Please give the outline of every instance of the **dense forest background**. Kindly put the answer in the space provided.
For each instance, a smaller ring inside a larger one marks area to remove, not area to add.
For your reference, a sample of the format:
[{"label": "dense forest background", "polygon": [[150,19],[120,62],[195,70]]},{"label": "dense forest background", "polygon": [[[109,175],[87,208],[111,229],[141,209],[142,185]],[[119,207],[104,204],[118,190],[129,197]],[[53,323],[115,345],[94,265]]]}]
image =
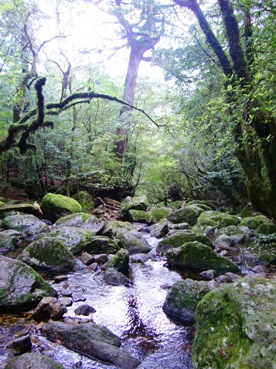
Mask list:
[{"label": "dense forest background", "polygon": [[[71,196],[85,189],[94,197],[109,196],[120,199],[128,195],[145,193],[151,202],[157,203],[188,199],[206,199],[214,201],[219,207],[231,210],[243,207],[250,199],[255,208],[271,218],[276,218],[276,125],[275,121],[276,51],[275,19],[276,8],[272,1],[238,0],[199,1],[193,0],[102,0],[52,0],[46,1],[0,0],[0,153],[1,194],[9,196],[16,187],[18,195],[39,199],[49,191]],[[141,72],[145,64],[152,65],[152,76],[148,66],[146,74]]]}]

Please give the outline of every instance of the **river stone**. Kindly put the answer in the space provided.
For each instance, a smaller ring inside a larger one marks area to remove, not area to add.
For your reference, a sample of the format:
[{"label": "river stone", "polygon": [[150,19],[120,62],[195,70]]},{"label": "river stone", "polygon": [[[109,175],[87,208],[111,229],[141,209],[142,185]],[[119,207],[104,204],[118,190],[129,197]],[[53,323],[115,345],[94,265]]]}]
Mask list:
[{"label": "river stone", "polygon": [[52,359],[46,356],[39,353],[26,353],[17,357],[16,357],[9,362],[4,368],[5,369],[39,369],[64,369],[63,365],[60,364],[56,362]]},{"label": "river stone", "polygon": [[232,225],[237,225],[239,222],[239,217],[236,215],[232,215],[217,211],[204,211],[206,212],[202,212],[198,218],[197,222],[197,226],[203,228],[201,227],[205,228],[206,226],[210,226],[214,228],[219,228],[226,227]]},{"label": "river stone", "polygon": [[89,305],[85,304],[78,306],[74,311],[76,315],[82,315],[87,316],[91,314],[91,313],[95,313],[96,312],[95,308]]},{"label": "river stone", "polygon": [[154,225],[151,231],[151,235],[157,238],[161,238],[165,236],[169,232],[169,228],[168,221],[169,220],[165,219]]},{"label": "river stone", "polygon": [[102,361],[114,364],[116,367],[124,369],[134,369],[140,364],[139,360],[131,356],[120,348],[121,341],[119,337],[113,334],[111,331],[104,327],[93,323],[89,323],[73,325],[60,322],[49,322],[43,326],[42,331],[47,337],[49,339],[55,342],[58,340],[65,346],[89,357],[93,357]]},{"label": "river stone", "polygon": [[82,226],[82,228],[84,228],[92,231],[96,234],[100,234],[103,230],[105,226],[105,222],[104,220],[93,215],[90,215],[89,218],[86,219]]},{"label": "river stone", "polygon": [[129,252],[125,249],[120,249],[114,256],[111,260],[106,263],[106,266],[110,268],[114,268],[120,272],[125,273],[127,273],[129,269]]},{"label": "river stone", "polygon": [[92,254],[100,254],[98,253],[112,254],[116,253],[120,248],[116,242],[108,237],[104,236],[94,236],[92,240],[88,244],[84,246],[84,250]]},{"label": "river stone", "polygon": [[201,271],[210,269],[214,269],[217,275],[223,273],[230,271],[231,272],[240,272],[238,266],[229,260],[218,255],[208,246],[204,245],[197,241],[192,242],[188,242],[180,247],[172,249],[166,252],[166,256],[169,264],[177,268],[182,269],[186,268],[193,269]]},{"label": "river stone", "polygon": [[213,248],[213,244],[212,243],[208,238],[208,237],[202,234],[197,234],[190,231],[178,231],[168,236],[158,243],[156,251],[159,252],[164,253],[170,249],[179,247],[183,245],[185,243],[190,242],[197,241],[211,248]]},{"label": "river stone", "polygon": [[82,227],[84,222],[90,217],[90,214],[81,212],[83,213],[79,213],[71,214],[67,215],[58,219],[55,223],[56,226],[65,226]]},{"label": "river stone", "polygon": [[256,216],[251,216],[242,218],[241,223],[241,225],[247,226],[248,228],[253,229],[257,229],[259,225],[264,223],[268,223],[270,222],[268,218],[263,215],[254,215]]},{"label": "river stone", "polygon": [[129,196],[124,199],[121,204],[121,212],[123,216],[127,216],[129,211],[133,209],[138,210],[146,210],[149,205],[149,202],[145,194],[141,196],[135,197],[131,197]]},{"label": "river stone", "polygon": [[84,248],[89,246],[95,237],[95,233],[89,230],[77,227],[64,226],[60,228],[54,229],[48,233],[48,237],[54,237],[61,241],[72,253],[74,256],[84,250]]},{"label": "river stone", "polygon": [[60,301],[56,300],[58,299],[54,297],[44,297],[39,303],[35,310],[34,309],[33,318],[38,321],[43,320],[53,319],[56,320],[61,318],[67,311],[67,309],[62,305]]},{"label": "river stone", "polygon": [[131,254],[138,253],[148,253],[151,249],[151,248],[144,238],[135,229],[131,224],[127,222],[115,221],[110,221],[106,226],[103,232],[103,235],[114,238],[118,241],[119,246],[127,249]]},{"label": "river stone", "polygon": [[48,225],[33,215],[31,214],[25,214],[15,213],[17,214],[10,215],[4,218],[1,223],[1,227],[5,229],[12,229],[17,231],[26,233],[31,234],[37,234],[48,230]]},{"label": "river stone", "polygon": [[109,284],[115,286],[120,286],[122,285],[127,286],[131,285],[131,281],[123,274],[116,269],[112,267],[108,267],[104,273],[104,281]]},{"label": "river stone", "polygon": [[238,226],[232,225],[227,227],[223,227],[216,231],[215,235],[216,239],[222,239],[223,236],[227,235],[232,242],[230,243],[235,244],[242,244],[250,242],[251,238],[254,234],[255,233],[246,226]]},{"label": "river stone", "polygon": [[56,272],[58,273],[73,270],[75,263],[73,255],[63,243],[57,239],[53,237],[45,237],[34,241],[22,251],[18,258],[20,260],[31,266],[35,269],[46,269],[52,272]]},{"label": "river stone", "polygon": [[22,234],[21,233],[17,231],[12,229],[8,229],[1,232],[0,233],[0,254],[4,254],[6,252],[10,250],[12,250],[16,247],[17,243],[20,239]]},{"label": "river stone", "polygon": [[157,223],[162,220],[166,218],[170,215],[173,210],[171,208],[167,207],[164,207],[154,206],[150,209],[150,213],[152,217],[153,222],[156,223]]},{"label": "river stone", "polygon": [[196,369],[205,369],[209,368],[216,369],[252,369],[269,368],[274,369],[276,361],[276,309],[275,305],[276,295],[276,280],[260,279],[242,278],[230,284],[215,289],[204,296],[197,306],[196,317],[196,333],[193,348],[193,361]]},{"label": "river stone", "polygon": [[170,222],[175,223],[187,223],[192,226],[196,224],[199,216],[204,210],[200,207],[195,204],[194,205],[190,205],[182,207],[179,209],[173,211],[167,218]]},{"label": "river stone", "polygon": [[52,288],[50,284],[43,280],[38,273],[34,271],[31,267],[18,260],[11,259],[0,255],[0,309],[25,309],[36,305],[43,297],[56,295],[56,291]]},{"label": "river stone", "polygon": [[187,325],[193,324],[195,319],[195,315],[196,307],[198,303],[202,298],[206,294],[213,289],[219,285],[213,281],[197,281],[189,279],[185,279],[176,282],[171,288],[171,289],[167,295],[165,302],[163,306],[163,310],[167,315],[179,319],[183,323]]},{"label": "river stone", "polygon": [[142,210],[139,210],[133,209],[129,211],[129,215],[130,221],[135,222],[144,223],[148,224],[152,223],[152,217],[150,213],[146,211]]},{"label": "river stone", "polygon": [[66,215],[82,212],[82,208],[80,204],[75,200],[66,196],[61,195],[57,194],[49,193],[42,198],[41,205],[41,210],[43,211],[43,215],[48,219],[53,222],[57,221],[60,218]]}]

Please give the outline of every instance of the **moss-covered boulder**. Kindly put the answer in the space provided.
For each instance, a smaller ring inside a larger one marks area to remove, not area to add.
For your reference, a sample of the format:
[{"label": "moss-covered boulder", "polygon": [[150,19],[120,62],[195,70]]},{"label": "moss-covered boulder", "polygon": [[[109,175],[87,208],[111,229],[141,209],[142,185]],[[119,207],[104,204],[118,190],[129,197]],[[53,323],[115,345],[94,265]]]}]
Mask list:
[{"label": "moss-covered boulder", "polygon": [[204,210],[200,207],[195,204],[194,205],[190,205],[182,207],[179,209],[175,210],[167,217],[170,222],[175,223],[187,223],[191,225],[192,226],[196,224],[199,216]]},{"label": "moss-covered boulder", "polygon": [[204,211],[206,212],[202,212],[198,218],[197,222],[197,226],[204,228],[207,226],[210,226],[215,228],[219,228],[226,227],[232,225],[237,225],[239,222],[239,217],[236,215],[232,215],[225,213],[217,211]]},{"label": "moss-covered boulder", "polygon": [[10,215],[4,218],[1,223],[1,227],[5,229],[11,229],[16,230],[20,232],[31,234],[37,234],[41,232],[47,231],[49,228],[47,224],[39,219],[33,215],[29,214],[18,213],[11,215]]},{"label": "moss-covered boulder", "polygon": [[255,215],[257,216],[253,216],[242,218],[240,225],[244,225],[251,229],[257,229],[259,225],[263,224],[264,223],[268,223],[270,222],[268,218],[267,218],[263,215]]},{"label": "moss-covered boulder", "polygon": [[214,248],[212,243],[208,238],[208,237],[202,234],[198,234],[188,231],[179,231],[179,232],[172,233],[174,234],[168,236],[158,243],[157,248],[157,252],[164,253],[163,254],[170,249],[179,247],[183,245],[185,243],[190,242],[197,241],[211,248]]},{"label": "moss-covered boulder", "polygon": [[59,273],[73,270],[75,264],[73,255],[63,243],[56,238],[50,237],[46,237],[33,241],[30,245],[26,247],[18,257],[18,259],[31,266],[37,270],[41,269],[45,269],[50,271]]},{"label": "moss-covered boulder", "polygon": [[167,207],[162,207],[154,206],[150,209],[150,213],[152,217],[153,222],[156,223],[157,223],[162,220],[166,218],[171,214],[172,210],[171,208]]},{"label": "moss-covered boulder", "polygon": [[35,353],[26,353],[22,355],[16,357],[11,360],[4,368],[5,369],[39,369],[37,368],[44,369],[64,369],[64,366],[59,363],[58,363],[51,358],[43,354],[37,353],[33,352]]},{"label": "moss-covered boulder", "polygon": [[60,228],[54,229],[48,233],[48,237],[54,237],[60,241],[71,251],[74,256],[84,250],[86,246],[90,244],[94,239],[95,233],[89,230],[77,227],[64,226]]},{"label": "moss-covered boulder", "polygon": [[71,197],[74,199],[82,206],[82,209],[84,212],[91,213],[91,210],[92,212],[94,208],[94,204],[93,197],[86,191],[79,191],[78,193]]},{"label": "moss-covered boulder", "polygon": [[150,252],[151,248],[144,238],[135,229],[131,224],[127,222],[115,221],[110,221],[106,226],[102,234],[117,240],[119,246],[127,249],[131,254],[138,253],[145,253]]},{"label": "moss-covered boulder", "polygon": [[29,308],[36,305],[44,296],[56,296],[56,291],[51,286],[51,285],[42,279],[38,273],[34,271],[31,267],[18,260],[11,259],[4,256],[0,256],[0,310],[15,309],[22,309]]},{"label": "moss-covered boulder", "polygon": [[7,230],[5,230],[1,232],[0,233],[0,254],[3,254],[10,250],[12,250],[16,247],[17,243],[20,239],[22,234],[19,232],[15,230],[11,229]]},{"label": "moss-covered boulder", "polygon": [[82,228],[88,229],[96,234],[101,234],[105,226],[105,222],[103,219],[99,218],[94,215],[90,215],[85,221],[82,226]]},{"label": "moss-covered boulder", "polygon": [[125,249],[120,249],[111,260],[106,263],[106,266],[109,268],[114,268],[120,272],[125,273],[127,273],[129,269],[129,252]]},{"label": "moss-covered boulder", "polygon": [[227,272],[240,272],[238,266],[229,260],[218,255],[209,247],[197,241],[192,242],[186,242],[183,246],[173,249],[168,250],[165,254],[167,258],[169,265],[173,266],[179,269],[194,269],[200,271],[208,270],[213,269],[217,275]]},{"label": "moss-covered boulder", "polygon": [[264,368],[271,369],[275,368],[276,358],[275,341],[276,343],[276,309],[275,305],[276,295],[276,280],[242,278],[236,281],[232,284],[217,288],[205,295],[198,305],[196,313],[196,333],[193,348],[193,360],[195,369],[257,369]]},{"label": "moss-covered boulder", "polygon": [[272,223],[268,223],[267,222],[260,224],[256,229],[256,233],[259,234],[269,235],[272,234],[276,233],[276,226]]},{"label": "moss-covered boulder", "polygon": [[229,240],[234,244],[238,244],[247,243],[251,241],[252,237],[255,233],[247,227],[245,226],[237,226],[231,225],[233,226],[223,227],[221,228],[215,232],[215,238],[218,239],[223,239],[223,237],[228,236]]},{"label": "moss-covered boulder", "polygon": [[218,286],[218,283],[211,281],[197,281],[190,279],[184,279],[176,282],[171,288],[167,296],[163,306],[163,310],[167,315],[171,317],[176,318],[185,324],[192,324],[194,323],[196,307],[198,303],[203,297],[205,295],[213,289]]},{"label": "moss-covered boulder", "polygon": [[83,248],[85,251],[91,254],[115,254],[120,248],[118,244],[113,240],[106,236],[94,236],[94,238],[90,241],[92,242],[87,243]]},{"label": "moss-covered boulder", "polygon": [[69,214],[78,213],[82,211],[82,207],[75,199],[65,196],[57,194],[49,193],[43,197],[40,206],[44,216],[46,218],[53,222],[57,221],[60,218],[64,216]]},{"label": "moss-covered boulder", "polygon": [[66,216],[59,218],[55,223],[56,226],[65,226],[82,227],[84,222],[90,217],[90,214],[81,212],[81,213],[70,214]]},{"label": "moss-covered boulder", "polygon": [[121,213],[123,217],[128,218],[129,216],[129,211],[133,209],[138,210],[145,210],[148,208],[149,204],[149,202],[146,195],[141,195],[143,196],[131,197],[129,196],[124,199],[121,204]]},{"label": "moss-covered boulder", "polygon": [[146,211],[142,210],[137,210],[133,209],[129,211],[129,215],[130,221],[144,223],[148,224],[152,223],[152,217],[150,213]]}]

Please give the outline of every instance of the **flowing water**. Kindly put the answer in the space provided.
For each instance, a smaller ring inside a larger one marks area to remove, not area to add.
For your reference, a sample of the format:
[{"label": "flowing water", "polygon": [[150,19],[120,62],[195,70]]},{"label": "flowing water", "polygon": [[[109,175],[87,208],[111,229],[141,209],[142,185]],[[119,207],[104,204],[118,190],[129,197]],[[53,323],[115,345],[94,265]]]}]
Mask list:
[{"label": "flowing water", "polygon": [[[69,275],[66,284],[71,290],[79,293],[86,298],[85,302],[78,302],[69,307],[65,317],[75,317],[75,308],[84,303],[94,307],[97,311],[89,316],[94,322],[105,326],[122,339],[122,348],[132,355],[140,359],[141,363],[138,369],[192,369],[191,351],[192,328],[183,326],[172,321],[165,315],[162,309],[167,293],[167,287],[181,279],[180,275],[163,267],[164,261],[150,260],[143,264],[139,263],[131,263],[131,278],[133,282],[131,287],[107,285],[103,280],[102,274],[97,275],[88,268],[84,268]],[[79,367],[85,369],[112,369],[116,367],[80,355],[55,344],[51,344],[45,338],[40,337],[41,344],[47,347],[46,352],[64,365],[65,369],[70,369]],[[154,246],[156,240],[150,237],[147,241]]]}]

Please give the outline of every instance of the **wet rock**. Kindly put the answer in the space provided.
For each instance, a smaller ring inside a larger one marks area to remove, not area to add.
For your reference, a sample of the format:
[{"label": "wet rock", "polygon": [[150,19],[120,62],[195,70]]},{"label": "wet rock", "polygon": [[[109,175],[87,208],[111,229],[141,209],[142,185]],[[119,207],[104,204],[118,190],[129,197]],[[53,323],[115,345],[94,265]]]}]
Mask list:
[{"label": "wet rock", "polygon": [[8,229],[1,232],[0,233],[0,254],[3,254],[7,252],[8,251],[13,250],[16,246],[18,241],[20,240],[22,233],[12,229]]},{"label": "wet rock", "polygon": [[143,264],[149,260],[150,258],[151,257],[147,254],[135,254],[130,256],[130,261],[133,263],[139,263]]},{"label": "wet rock", "polygon": [[207,270],[200,273],[200,274],[203,278],[211,280],[214,279],[215,275],[215,270],[211,269],[213,270]]},{"label": "wet rock", "polygon": [[222,241],[226,242],[231,246],[232,246],[236,244],[242,244],[250,242],[251,239],[254,234],[254,231],[250,230],[247,226],[238,226],[232,225],[230,226],[221,228],[215,232],[216,240],[216,242]]},{"label": "wet rock", "polygon": [[95,272],[96,271],[97,271],[99,267],[97,263],[95,262],[94,262],[90,265],[90,269]]},{"label": "wet rock", "polygon": [[150,213],[152,217],[153,222],[156,223],[157,223],[166,218],[167,218],[172,211],[172,209],[168,207],[162,207],[154,206],[150,208]]},{"label": "wet rock", "polygon": [[241,225],[247,226],[248,228],[253,229],[257,229],[259,225],[260,225],[264,223],[270,223],[269,219],[267,218],[263,215],[256,215],[254,216],[244,217],[241,221]]},{"label": "wet rock", "polygon": [[214,269],[217,275],[228,271],[235,272],[240,272],[238,266],[229,260],[225,258],[219,256],[209,247],[204,245],[197,241],[189,242],[178,248],[172,249],[166,252],[166,256],[168,260],[169,265],[173,266],[180,269],[186,268],[204,271],[202,270]]},{"label": "wet rock", "polygon": [[14,260],[0,255],[0,309],[25,309],[36,305],[43,297],[56,295],[56,291],[52,288],[50,284],[43,280],[39,274],[30,267],[19,260]]},{"label": "wet rock", "polygon": [[76,311],[74,311],[76,315],[82,315],[87,316],[92,313],[95,313],[96,311],[94,307],[93,309],[93,307],[86,304],[82,305],[81,305],[74,310]]},{"label": "wet rock", "polygon": [[1,223],[1,227],[5,229],[12,229],[17,231],[20,232],[31,234],[35,234],[35,235],[41,232],[47,231],[49,229],[48,225],[33,215],[29,214],[25,214],[17,213],[16,214],[10,215],[4,218]]},{"label": "wet rock", "polygon": [[105,224],[105,222],[104,220],[93,215],[90,215],[83,224],[82,227],[86,229],[90,230],[96,234],[98,234],[102,232],[104,228]]},{"label": "wet rock", "polygon": [[116,253],[120,248],[116,242],[108,237],[104,236],[95,236],[88,244],[84,246],[84,250],[92,254],[105,254]]},{"label": "wet rock", "polygon": [[157,238],[161,238],[164,237],[169,231],[168,222],[167,218],[159,223],[153,226],[151,233],[151,235]]},{"label": "wet rock", "polygon": [[121,204],[121,213],[124,218],[128,218],[129,220],[129,211],[133,209],[138,210],[143,210],[145,211],[149,205],[149,202],[146,196],[144,195],[136,197],[131,197],[129,196],[124,199]]},{"label": "wet rock", "polygon": [[106,283],[116,286],[120,286],[123,285],[127,286],[131,284],[131,281],[123,274],[114,268],[108,268],[104,273],[104,279]]},{"label": "wet rock", "polygon": [[54,281],[56,283],[60,283],[64,281],[68,280],[68,276],[66,275],[57,275],[59,276],[55,276]]},{"label": "wet rock", "polygon": [[90,357],[94,357],[99,360],[113,364],[119,368],[126,369],[131,369],[135,368],[140,364],[139,360],[131,356],[118,347],[121,343],[120,338],[115,335],[105,327],[96,325],[95,323],[80,324],[76,325],[71,325],[60,322],[48,322],[42,329],[43,333],[51,340],[54,341],[58,340],[67,347]]},{"label": "wet rock", "polygon": [[35,269],[45,269],[57,273],[73,270],[75,263],[73,255],[63,243],[55,238],[51,237],[45,237],[34,241],[22,251],[18,258],[20,260],[31,266]]},{"label": "wet rock", "polygon": [[190,242],[197,241],[211,248],[213,248],[213,246],[211,242],[205,235],[201,234],[197,234],[193,232],[189,231],[178,231],[167,237],[158,243],[156,251],[161,253],[163,254],[167,251],[173,248],[176,248],[181,246],[185,243]]},{"label": "wet rock", "polygon": [[147,224],[151,224],[152,222],[152,218],[150,213],[146,211],[142,210],[137,210],[133,209],[129,211],[129,217],[130,221],[135,222],[143,223]]},{"label": "wet rock", "polygon": [[52,359],[44,355],[37,353],[26,353],[24,354],[19,356],[11,360],[4,368],[5,369],[39,369],[37,368],[44,369],[64,369],[63,365],[60,364],[56,362]]},{"label": "wet rock", "polygon": [[52,222],[54,223],[56,221],[60,218],[67,215],[81,212],[82,208],[80,204],[75,200],[66,196],[60,195],[59,194],[47,193],[42,199],[40,206],[44,216]]},{"label": "wet rock", "polygon": [[29,335],[28,334],[14,339],[7,347],[12,350],[13,350],[15,354],[22,354],[27,352],[31,350],[32,346],[32,343]]},{"label": "wet rock", "polygon": [[84,223],[90,216],[90,214],[86,213],[78,213],[74,214],[70,214],[60,218],[55,222],[56,227],[65,226],[82,227]]},{"label": "wet rock", "polygon": [[197,306],[196,319],[196,333],[193,348],[193,360],[196,368],[201,369],[210,368],[215,369],[246,368],[250,369],[271,368],[276,361],[275,354],[276,330],[275,332],[276,320],[275,300],[276,298],[276,280],[241,278],[231,284],[225,285],[213,290],[203,297]]},{"label": "wet rock", "polygon": [[82,295],[83,294],[77,292],[73,292],[72,294],[72,298],[74,302],[85,301],[86,299],[86,297]]},{"label": "wet rock", "polygon": [[95,233],[89,230],[77,227],[65,226],[57,229],[53,229],[50,233],[49,231],[48,237],[54,237],[60,241],[70,250],[74,256],[84,250],[93,240],[95,236]]},{"label": "wet rock", "polygon": [[106,267],[109,268],[114,268],[120,272],[125,273],[127,273],[129,269],[129,253],[128,251],[124,249],[120,249],[114,256],[111,260],[106,263]]},{"label": "wet rock", "polygon": [[98,264],[103,264],[107,262],[108,261],[108,257],[107,254],[97,254],[93,256],[93,261],[97,263]]},{"label": "wet rock", "polygon": [[40,301],[33,314],[33,318],[38,321],[52,319],[56,320],[61,318],[67,311],[67,309],[56,299],[58,298],[50,297],[45,297]]},{"label": "wet rock", "polygon": [[202,227],[210,226],[215,228],[219,228],[226,227],[232,225],[236,225],[239,223],[239,219],[237,215],[232,215],[217,211],[205,211],[200,214],[197,221],[197,226]]},{"label": "wet rock", "polygon": [[215,279],[219,284],[226,283],[231,283],[232,281],[232,279],[228,276],[225,274],[226,275],[221,275],[215,278],[217,279]]},{"label": "wet rock", "polygon": [[172,286],[166,298],[165,302],[163,306],[163,310],[166,314],[170,316],[178,319],[184,324],[189,325],[194,323],[195,319],[195,315],[196,307],[198,303],[203,297],[206,294],[211,290],[218,286],[218,284],[212,281],[209,282],[205,281],[196,281],[189,279],[185,279],[177,282]]},{"label": "wet rock", "polygon": [[66,306],[70,306],[74,303],[73,302],[72,298],[68,297],[62,297],[58,299],[60,300],[59,301],[61,305]]},{"label": "wet rock", "polygon": [[83,263],[88,266],[88,265],[92,264],[93,260],[93,255],[90,254],[86,252],[82,253],[82,254],[80,258]]},{"label": "wet rock", "polygon": [[60,293],[62,296],[66,296],[68,297],[72,296],[72,291],[71,289],[66,287],[67,288],[62,288],[60,292]]}]

